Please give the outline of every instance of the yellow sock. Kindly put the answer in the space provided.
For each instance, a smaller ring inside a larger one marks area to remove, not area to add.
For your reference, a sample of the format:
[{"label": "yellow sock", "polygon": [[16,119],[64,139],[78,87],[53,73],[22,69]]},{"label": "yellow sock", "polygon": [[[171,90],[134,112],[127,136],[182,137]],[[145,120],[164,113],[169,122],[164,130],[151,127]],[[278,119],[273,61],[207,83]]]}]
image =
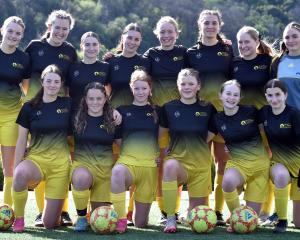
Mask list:
[{"label": "yellow sock", "polygon": [[133,212],[134,208],[134,193],[135,189],[133,185],[130,189],[130,195],[129,204],[127,210],[129,212]]},{"label": "yellow sock", "polygon": [[161,196],[157,196],[156,199],[158,206],[161,212],[164,211],[163,197]]},{"label": "yellow sock", "polygon": [[163,199],[164,209],[167,214],[168,218],[169,216],[173,216],[175,215],[176,201],[177,192],[178,190],[177,181],[166,182],[164,181],[163,180],[162,185]]},{"label": "yellow sock", "polygon": [[72,189],[73,198],[75,205],[75,206],[77,210],[82,210],[86,209],[88,204],[90,192],[89,190],[78,191],[73,188]]},{"label": "yellow sock", "polygon": [[217,174],[216,181],[215,180],[215,185],[216,185],[214,194],[215,196],[215,211],[220,211],[218,212],[222,213],[224,205],[224,196],[222,188],[222,185],[223,175]]},{"label": "yellow sock", "polygon": [[178,188],[177,197],[176,198],[176,202],[175,213],[178,213],[180,209],[181,197],[182,190],[182,186],[181,186],[179,187]]},{"label": "yellow sock", "polygon": [[271,180],[269,180],[268,189],[268,193],[264,203],[263,203],[261,212],[263,212],[265,214],[270,214],[271,212],[272,205],[274,198],[274,185]]},{"label": "yellow sock", "polygon": [[3,190],[4,199],[4,203],[10,205],[11,207],[13,203],[12,194],[12,184],[13,178],[11,177],[4,177]]},{"label": "yellow sock", "polygon": [[287,185],[285,188],[276,188],[276,186],[274,191],[275,197],[275,206],[277,214],[279,219],[287,219],[288,202],[288,198],[289,188]]},{"label": "yellow sock", "polygon": [[40,213],[42,213],[44,209],[44,205],[45,191],[45,181],[41,181],[35,189],[35,193],[36,201],[39,212]]},{"label": "yellow sock", "polygon": [[68,212],[69,208],[68,194],[67,192],[67,197],[65,198],[63,208],[62,207],[62,212]]},{"label": "yellow sock", "polygon": [[19,192],[17,192],[13,190],[12,192],[14,204],[14,209],[15,217],[24,217],[24,212],[27,199],[28,195],[28,191],[26,188],[26,190]]},{"label": "yellow sock", "polygon": [[226,201],[227,206],[231,213],[235,208],[236,208],[240,206],[239,197],[237,191],[237,190],[232,191],[234,192],[223,192],[224,196],[224,197]]},{"label": "yellow sock", "polygon": [[126,218],[126,192],[121,192],[123,193],[116,193],[118,194],[111,193],[111,199],[115,210],[118,214],[119,219]]}]

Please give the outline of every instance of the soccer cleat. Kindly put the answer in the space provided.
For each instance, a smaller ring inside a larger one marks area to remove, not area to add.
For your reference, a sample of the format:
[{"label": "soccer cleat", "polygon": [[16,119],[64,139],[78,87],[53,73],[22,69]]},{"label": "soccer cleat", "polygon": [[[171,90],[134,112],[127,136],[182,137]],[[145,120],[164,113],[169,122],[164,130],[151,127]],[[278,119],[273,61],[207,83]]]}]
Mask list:
[{"label": "soccer cleat", "polygon": [[83,232],[87,230],[88,226],[88,222],[86,217],[85,216],[81,217],[83,216],[79,216],[77,219],[76,223],[75,224],[74,231],[79,232]]},{"label": "soccer cleat", "polygon": [[61,225],[64,226],[72,226],[73,224],[73,223],[70,217],[68,212],[64,212],[64,210],[61,214]]},{"label": "soccer cleat", "polygon": [[286,232],[287,226],[287,220],[285,220],[279,219],[274,229],[273,230],[274,233],[282,233]]},{"label": "soccer cleat", "polygon": [[170,217],[168,217],[166,223],[166,225],[164,229],[164,233],[173,233],[177,232],[177,228],[176,217],[174,216]]},{"label": "soccer cleat", "polygon": [[121,234],[126,232],[127,228],[127,218],[124,218],[120,219],[117,221],[116,232]]},{"label": "soccer cleat", "polygon": [[134,226],[133,219],[132,220],[133,211],[128,211],[127,216],[127,226]]},{"label": "soccer cleat", "polygon": [[167,220],[167,214],[163,211],[161,211],[161,215],[160,222],[161,225],[165,225]]},{"label": "soccer cleat", "polygon": [[274,226],[278,221],[278,217],[277,213],[273,213],[270,217],[268,217],[266,221],[261,223],[260,226],[264,227],[265,226]]},{"label": "soccer cleat", "polygon": [[23,232],[25,228],[24,217],[19,217],[15,219],[13,226],[13,232],[20,233],[18,232]]},{"label": "soccer cleat", "polygon": [[223,218],[223,214],[221,212],[217,211],[216,212],[217,219],[216,226],[226,226],[226,223]]},{"label": "soccer cleat", "polygon": [[185,213],[180,214],[176,220],[177,224],[178,222],[184,226],[190,226],[190,224],[188,218],[189,211],[188,210],[184,212]]},{"label": "soccer cleat", "polygon": [[38,227],[44,227],[44,225],[42,219],[42,213],[39,213],[36,217],[35,222],[35,226]]}]

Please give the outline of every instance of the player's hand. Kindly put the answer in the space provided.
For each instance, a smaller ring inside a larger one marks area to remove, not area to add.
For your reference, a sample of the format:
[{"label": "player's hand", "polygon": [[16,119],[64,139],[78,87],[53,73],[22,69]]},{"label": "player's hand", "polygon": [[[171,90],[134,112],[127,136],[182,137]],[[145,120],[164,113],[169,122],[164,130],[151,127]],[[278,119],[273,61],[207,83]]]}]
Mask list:
[{"label": "player's hand", "polygon": [[107,52],[107,54],[106,52],[102,58],[104,61],[107,61],[114,57],[114,56],[113,52]]},{"label": "player's hand", "polygon": [[114,109],[113,112],[113,118],[115,126],[120,125],[122,121],[122,116],[118,111]]},{"label": "player's hand", "polygon": [[228,45],[232,46],[232,41],[229,39],[223,39],[223,42]]}]

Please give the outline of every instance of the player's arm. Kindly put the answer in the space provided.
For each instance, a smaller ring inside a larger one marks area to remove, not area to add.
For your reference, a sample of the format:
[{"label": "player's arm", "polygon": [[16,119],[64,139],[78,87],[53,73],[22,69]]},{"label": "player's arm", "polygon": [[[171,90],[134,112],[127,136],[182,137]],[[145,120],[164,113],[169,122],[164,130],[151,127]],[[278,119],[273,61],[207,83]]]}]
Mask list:
[{"label": "player's arm", "polygon": [[29,86],[29,81],[31,80],[27,79],[23,79],[22,83],[20,84],[21,90],[23,95],[26,96],[28,92]]},{"label": "player's arm", "polygon": [[28,134],[29,130],[28,129],[23,127],[20,125],[19,124],[18,134],[18,138],[16,146],[15,155],[14,167],[15,167],[23,160],[25,153],[27,144]]},{"label": "player's arm", "polygon": [[211,142],[213,138],[214,138],[216,134],[210,131],[208,131],[207,138],[207,140],[206,138],[207,143]]}]

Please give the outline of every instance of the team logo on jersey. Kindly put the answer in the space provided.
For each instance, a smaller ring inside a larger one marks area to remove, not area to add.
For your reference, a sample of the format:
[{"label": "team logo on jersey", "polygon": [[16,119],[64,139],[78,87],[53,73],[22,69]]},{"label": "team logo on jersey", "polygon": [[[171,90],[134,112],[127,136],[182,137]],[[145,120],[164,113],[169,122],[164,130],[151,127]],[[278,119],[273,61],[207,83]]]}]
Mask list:
[{"label": "team logo on jersey", "polygon": [[94,75],[97,77],[102,77],[106,76],[106,73],[104,72],[94,72]]},{"label": "team logo on jersey", "polygon": [[70,61],[70,57],[67,55],[60,53],[58,56],[58,58],[63,60]]},{"label": "team logo on jersey", "polygon": [[60,108],[62,109],[58,108],[56,111],[58,114],[67,113],[69,112],[69,109],[67,108]]},{"label": "team logo on jersey", "polygon": [[183,60],[183,56],[177,56],[173,57],[173,60],[174,62]]},{"label": "team logo on jersey", "polygon": [[195,116],[198,117],[207,116],[207,112],[195,112]]},{"label": "team logo on jersey", "polygon": [[236,67],[232,70],[235,72],[237,72],[239,68],[237,67]]},{"label": "team logo on jersey", "polygon": [[224,123],[221,127],[221,130],[224,131],[226,130],[226,125]]},{"label": "team logo on jersey", "polygon": [[159,57],[155,57],[154,61],[155,60],[157,63],[158,61],[159,63],[160,59]]},{"label": "team logo on jersey", "polygon": [[40,110],[36,112],[37,117],[38,116],[42,115],[42,111]]},{"label": "team logo on jersey", "polygon": [[217,53],[217,56],[227,57],[230,55],[226,52],[221,52],[221,51]]},{"label": "team logo on jersey", "polygon": [[118,66],[120,65],[114,65],[114,71],[118,71],[120,67]]},{"label": "team logo on jersey", "polygon": [[268,126],[268,123],[266,119],[263,123],[264,126]]},{"label": "team logo on jersey", "polygon": [[13,62],[12,65],[13,68],[20,69],[24,69],[24,66],[22,64]]},{"label": "team logo on jersey", "polygon": [[131,112],[127,112],[126,115],[128,117],[130,117],[132,115]]},{"label": "team logo on jersey", "polygon": [[105,125],[101,124],[99,127],[102,129],[106,128],[105,127]]},{"label": "team logo on jersey", "polygon": [[280,125],[280,129],[287,129],[292,127],[293,126],[289,123],[281,123]]},{"label": "team logo on jersey", "polygon": [[199,59],[203,56],[202,55],[201,53],[197,53],[196,56],[197,59]]},{"label": "team logo on jersey", "polygon": [[153,113],[148,112],[146,115],[146,116],[151,117],[153,116]]},{"label": "team logo on jersey", "polygon": [[40,56],[40,57],[44,55],[44,51],[43,50],[39,50],[38,52],[38,56]]},{"label": "team logo on jersey", "polygon": [[288,68],[293,68],[294,66],[293,62],[292,64],[291,62],[289,65],[288,63]]},{"label": "team logo on jersey", "polygon": [[180,112],[178,111],[177,110],[174,114],[174,115],[177,119],[180,115]]},{"label": "team logo on jersey", "polygon": [[242,120],[241,123],[242,126],[244,126],[252,123],[253,122],[255,121],[252,119],[245,119],[247,120]]},{"label": "team logo on jersey", "polygon": [[80,76],[78,75],[80,74],[79,70],[74,71],[74,75],[73,73],[74,77]]},{"label": "team logo on jersey", "polygon": [[252,68],[255,70],[263,70],[267,69],[267,65],[257,65]]}]

